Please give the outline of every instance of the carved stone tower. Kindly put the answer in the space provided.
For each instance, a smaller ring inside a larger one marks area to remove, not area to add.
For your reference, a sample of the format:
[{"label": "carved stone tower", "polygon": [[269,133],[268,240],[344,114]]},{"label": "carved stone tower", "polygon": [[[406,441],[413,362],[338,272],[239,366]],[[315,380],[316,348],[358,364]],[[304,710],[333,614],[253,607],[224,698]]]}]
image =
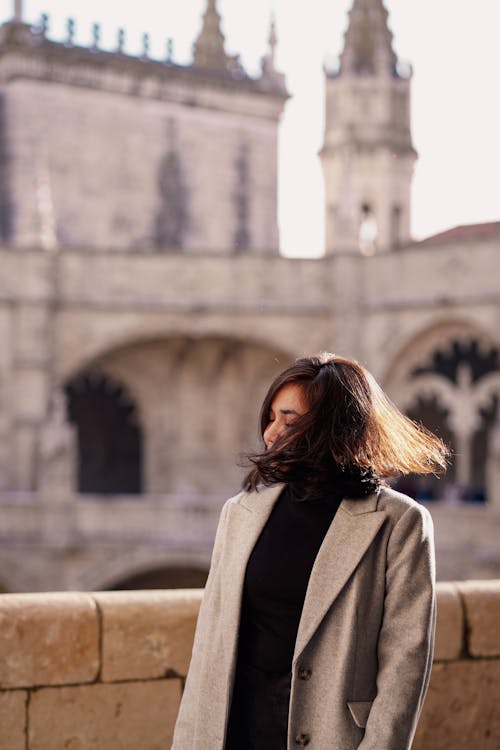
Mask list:
[{"label": "carved stone tower", "polygon": [[410,236],[410,191],[413,168],[417,155],[412,143],[410,121],[410,96],[411,68],[400,65],[392,47],[392,36],[387,23],[388,14],[381,0],[354,0],[338,69],[334,72],[326,70],[326,112],[324,142],[321,154],[325,183],[326,221],[326,253],[361,252],[368,254],[393,249],[408,241]]}]

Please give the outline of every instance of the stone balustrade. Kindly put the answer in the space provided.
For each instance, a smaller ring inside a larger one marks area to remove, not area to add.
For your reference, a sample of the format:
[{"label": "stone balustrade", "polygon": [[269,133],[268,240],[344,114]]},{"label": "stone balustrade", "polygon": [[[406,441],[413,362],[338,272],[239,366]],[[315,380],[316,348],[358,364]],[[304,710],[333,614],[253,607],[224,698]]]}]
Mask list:
[{"label": "stone balustrade", "polygon": [[[55,538],[59,546],[66,544],[88,544],[95,540],[102,540],[118,542],[131,541],[151,542],[157,540],[164,544],[179,546],[179,539],[186,546],[207,547],[210,554],[221,509],[221,495],[183,495],[167,494],[156,496],[150,494],[114,496],[112,500],[106,496],[81,495],[69,493],[55,500],[45,498],[38,493],[4,493],[0,499],[0,542],[4,545],[18,541],[46,541],[49,545]],[[120,516],[120,525],[116,524],[116,517]]]},{"label": "stone balustrade", "polygon": [[[85,590],[113,587],[130,576],[160,567],[188,566],[204,571],[208,567],[221,505],[221,494],[150,494],[108,497],[76,494],[69,492],[61,497],[45,496],[37,492],[9,493],[4,491],[0,498],[0,591]],[[445,503],[428,503],[435,526],[438,580],[476,579],[500,578],[500,512],[490,505],[466,504],[451,507]],[[60,554],[66,554],[71,563],[61,567]]]},{"label": "stone balustrade", "polygon": [[[199,590],[30,594],[0,595],[0,750],[158,750],[170,747],[173,728],[186,672],[201,594]],[[438,584],[437,640],[431,684],[413,750],[496,750],[500,745],[500,715],[497,710],[500,680],[500,580]]]}]

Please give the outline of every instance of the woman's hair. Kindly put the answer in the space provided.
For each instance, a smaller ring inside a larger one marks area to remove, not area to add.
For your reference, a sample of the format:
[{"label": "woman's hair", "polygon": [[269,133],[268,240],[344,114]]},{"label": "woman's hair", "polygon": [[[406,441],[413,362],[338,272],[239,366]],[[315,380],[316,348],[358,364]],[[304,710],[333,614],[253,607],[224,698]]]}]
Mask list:
[{"label": "woman's hair", "polygon": [[337,481],[345,495],[362,496],[374,490],[382,479],[413,473],[421,474],[434,473],[445,470],[449,451],[441,440],[425,428],[402,414],[384,393],[372,375],[354,360],[328,353],[322,353],[315,356],[300,358],[275,378],[266,395],[260,412],[260,432],[262,437],[268,424],[272,404],[278,391],[287,384],[295,384],[301,387],[308,409],[266,451],[247,456],[252,468],[244,481],[245,489],[256,489],[260,484],[268,485],[282,481],[307,487],[321,487],[326,482]]}]

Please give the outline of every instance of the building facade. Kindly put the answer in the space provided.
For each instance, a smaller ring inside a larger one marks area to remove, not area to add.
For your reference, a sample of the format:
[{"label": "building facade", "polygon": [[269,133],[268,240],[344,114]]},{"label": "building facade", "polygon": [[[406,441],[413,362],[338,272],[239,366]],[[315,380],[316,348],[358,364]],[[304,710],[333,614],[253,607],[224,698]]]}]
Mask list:
[{"label": "building facade", "polygon": [[209,0],[190,66],[150,59],[146,40],[142,58],[125,55],[120,36],[114,53],[100,49],[97,29],[92,48],[74,45],[70,23],[66,43],[50,41],[45,20],[37,29],[23,23],[20,8],[0,30],[0,412],[0,588],[6,591],[200,585],[206,573],[216,521],[224,498],[238,490],[242,474],[237,457],[256,446],[256,413],[271,377],[298,355],[324,349],[352,355],[367,365],[398,405],[449,441],[455,455],[446,479],[407,480],[403,488],[429,504],[437,529],[439,577],[452,579],[499,576],[500,476],[500,291],[498,287],[500,223],[460,227],[416,243],[409,236],[411,170],[416,157],[409,120],[411,71],[402,69],[393,51],[386,10],[380,0],[354,0],[339,69],[326,74],[325,142],[321,153],[326,189],[327,252],[322,259],[289,259],[278,255],[277,204],[277,127],[288,93],[274,62],[275,35],[272,29],[260,76],[251,79],[236,58],[226,54],[215,1]]}]

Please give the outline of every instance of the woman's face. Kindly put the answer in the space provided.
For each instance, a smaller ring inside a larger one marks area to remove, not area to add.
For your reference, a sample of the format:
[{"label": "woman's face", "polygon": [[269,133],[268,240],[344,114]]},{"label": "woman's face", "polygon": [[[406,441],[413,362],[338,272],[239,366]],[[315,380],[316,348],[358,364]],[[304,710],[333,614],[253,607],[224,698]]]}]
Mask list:
[{"label": "woman's face", "polygon": [[284,435],[287,429],[301,416],[306,413],[308,409],[303,392],[302,386],[291,383],[283,386],[280,389],[275,395],[271,405],[268,424],[264,432],[263,437],[266,448],[270,449],[274,443],[280,436]]}]

